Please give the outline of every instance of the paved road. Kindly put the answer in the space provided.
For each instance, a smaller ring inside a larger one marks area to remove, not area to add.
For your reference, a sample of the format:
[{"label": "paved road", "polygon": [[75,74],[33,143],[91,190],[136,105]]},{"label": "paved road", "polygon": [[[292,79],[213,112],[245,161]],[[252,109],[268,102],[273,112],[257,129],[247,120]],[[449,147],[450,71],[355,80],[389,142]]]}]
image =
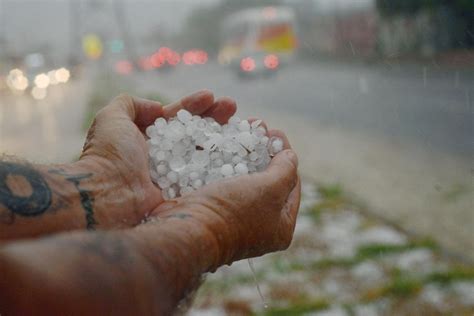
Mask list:
[{"label": "paved road", "polygon": [[333,126],[342,126],[353,131],[375,133],[403,142],[409,142],[430,150],[441,151],[469,158],[473,153],[473,122],[474,70],[444,70],[436,67],[379,65],[373,66],[316,63],[310,64],[299,63],[282,70],[277,77],[269,80],[239,80],[227,69],[214,64],[198,68],[180,68],[175,73],[146,75],[146,80],[161,87],[175,89],[180,93],[194,90],[198,88],[210,88],[218,94],[234,96],[241,104],[260,106],[268,110],[301,115],[314,121]]},{"label": "paved road", "polygon": [[0,100],[0,155],[6,153],[36,162],[68,162],[79,155],[84,140],[83,121],[86,110],[86,102],[89,85],[87,81],[78,79],[65,84],[48,88],[48,95],[46,99],[37,101],[28,95],[19,96],[11,95],[1,95]]}]

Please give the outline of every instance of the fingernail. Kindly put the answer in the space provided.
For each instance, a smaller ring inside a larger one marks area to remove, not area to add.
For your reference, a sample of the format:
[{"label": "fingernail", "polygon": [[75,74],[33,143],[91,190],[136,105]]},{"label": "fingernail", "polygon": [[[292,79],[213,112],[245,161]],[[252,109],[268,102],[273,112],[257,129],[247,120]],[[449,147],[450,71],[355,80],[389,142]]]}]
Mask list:
[{"label": "fingernail", "polygon": [[285,153],[287,157],[295,166],[296,167],[298,167],[298,159],[296,153],[292,150],[286,150]]}]

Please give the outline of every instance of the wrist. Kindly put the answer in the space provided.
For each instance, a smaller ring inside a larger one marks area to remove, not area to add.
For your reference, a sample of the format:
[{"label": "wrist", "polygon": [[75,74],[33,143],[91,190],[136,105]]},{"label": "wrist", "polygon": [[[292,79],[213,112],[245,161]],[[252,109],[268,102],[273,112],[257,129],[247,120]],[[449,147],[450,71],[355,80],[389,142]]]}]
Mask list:
[{"label": "wrist", "polygon": [[217,269],[220,265],[219,260],[219,245],[211,232],[191,215],[187,213],[176,213],[175,216],[170,216],[163,218],[156,218],[145,224],[138,226],[131,230],[124,231],[128,241],[154,270],[155,278],[159,282],[161,287],[166,288],[169,301],[177,303],[187,296],[200,285],[204,273]]},{"label": "wrist", "polygon": [[[206,267],[207,269],[203,272],[213,272],[219,267],[225,264],[229,264],[240,258],[238,253],[238,249],[241,232],[238,228],[239,226],[236,219],[232,216],[225,214],[227,208],[223,206],[218,210],[211,208],[215,203],[210,203],[204,196],[191,194],[176,200],[172,200],[165,202],[151,214],[150,218],[159,220],[171,218],[180,218],[192,224],[194,228],[199,227],[199,231],[201,235],[197,236],[197,240],[205,236],[210,239],[214,240],[215,249],[211,253],[215,255],[212,260],[212,264]],[[209,253],[203,253],[209,259]]]},{"label": "wrist", "polygon": [[123,179],[114,169],[113,163],[104,159],[85,158],[76,162],[56,168],[56,173],[61,176],[75,187],[84,215],[85,223],[86,228],[96,229],[107,228],[124,228],[134,226],[142,220],[136,201],[138,194],[132,190],[133,185]]}]

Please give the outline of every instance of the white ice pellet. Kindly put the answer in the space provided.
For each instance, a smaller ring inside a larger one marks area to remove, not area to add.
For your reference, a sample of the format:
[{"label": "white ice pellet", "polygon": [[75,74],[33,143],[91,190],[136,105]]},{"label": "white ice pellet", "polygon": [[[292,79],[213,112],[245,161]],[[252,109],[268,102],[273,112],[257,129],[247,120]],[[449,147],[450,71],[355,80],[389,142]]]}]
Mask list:
[{"label": "white ice pellet", "polygon": [[246,174],[249,172],[247,165],[244,163],[237,163],[235,167],[235,171],[236,173],[241,175]]},{"label": "white ice pellet", "polygon": [[155,155],[155,159],[159,160],[161,161],[166,160],[167,154],[167,152],[162,150],[158,150],[160,151],[157,151]]},{"label": "white ice pellet", "polygon": [[[179,187],[184,187],[188,185],[190,181],[190,178],[186,176],[182,176],[181,178],[180,176],[178,182]],[[179,174],[177,175],[179,176]]]},{"label": "white ice pellet", "polygon": [[210,159],[209,154],[209,152],[203,150],[199,150],[194,152],[191,157],[191,162],[192,162],[198,165],[205,166],[209,163]]},{"label": "white ice pellet", "polygon": [[279,138],[274,137],[274,138],[271,139],[271,147],[270,154],[276,154],[281,151],[283,150],[283,141]]},{"label": "white ice pellet", "polygon": [[237,164],[241,162],[242,160],[242,158],[238,155],[236,155],[232,157],[232,162],[233,164]]},{"label": "white ice pellet", "polygon": [[252,161],[256,161],[259,157],[258,153],[256,152],[251,152],[249,155],[249,160]]},{"label": "white ice pellet", "polygon": [[158,135],[157,130],[155,126],[151,125],[152,126],[148,126],[145,131],[145,134],[151,139]]},{"label": "white ice pellet", "polygon": [[168,196],[171,200],[172,199],[176,197],[176,192],[173,188],[169,188],[168,191]]},{"label": "white ice pellet", "polygon": [[192,120],[192,114],[189,112],[183,109],[177,112],[177,116],[178,120],[185,124]]},{"label": "white ice pellet", "polygon": [[198,172],[194,171],[190,173],[189,176],[191,180],[195,180],[199,178],[199,176],[200,176]]},{"label": "white ice pellet", "polygon": [[193,181],[192,186],[196,189],[200,188],[203,184],[203,181],[201,179],[197,179]]},{"label": "white ice pellet", "polygon": [[173,184],[178,182],[179,178],[179,177],[178,173],[174,171],[170,171],[167,175],[168,181],[169,179],[172,184]]},{"label": "white ice pellet", "polygon": [[224,165],[224,161],[220,158],[213,160],[213,167],[222,167]]},{"label": "white ice pellet", "polygon": [[165,189],[169,187],[170,187],[171,183],[167,177],[160,177],[159,179],[158,177],[157,184],[158,184],[160,188]]},{"label": "white ice pellet", "polygon": [[147,143],[149,147],[150,163],[150,177],[162,190],[163,198],[171,199],[196,190],[206,184],[226,178],[261,171],[265,169],[274,155],[283,149],[283,141],[277,137],[268,138],[261,120],[257,120],[250,123],[235,116],[230,118],[228,124],[221,125],[211,118],[202,118],[185,110],[180,110],[175,117],[167,121],[163,118],[158,118],[153,125],[146,128],[145,133],[148,137]]},{"label": "white ice pellet", "polygon": [[186,163],[184,159],[181,157],[175,157],[177,156],[170,158],[169,164],[171,169],[172,170],[178,172],[182,170],[186,167]]},{"label": "white ice pellet", "polygon": [[225,164],[221,167],[221,171],[222,175],[227,176],[229,176],[233,174],[234,173],[234,169],[232,165],[230,164]]},{"label": "white ice pellet", "polygon": [[239,130],[242,132],[246,132],[250,130],[250,125],[248,121],[244,120],[239,123]]},{"label": "white ice pellet", "polygon": [[155,126],[157,130],[161,130],[165,129],[165,128],[167,125],[167,121],[163,118],[158,118],[155,122],[154,126]]},{"label": "white ice pellet", "polygon": [[166,175],[168,171],[168,167],[164,163],[160,163],[156,168],[157,173],[160,175]]}]

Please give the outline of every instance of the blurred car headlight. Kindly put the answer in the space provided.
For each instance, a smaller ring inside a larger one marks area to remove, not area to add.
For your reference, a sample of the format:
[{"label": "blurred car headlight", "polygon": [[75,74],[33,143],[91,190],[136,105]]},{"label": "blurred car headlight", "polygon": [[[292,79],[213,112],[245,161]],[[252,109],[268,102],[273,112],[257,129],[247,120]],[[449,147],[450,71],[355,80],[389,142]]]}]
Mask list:
[{"label": "blurred car headlight", "polygon": [[22,92],[28,88],[29,83],[27,78],[24,74],[20,69],[12,69],[9,73],[6,79],[6,83],[9,88],[13,91],[15,91]]},{"label": "blurred car headlight", "polygon": [[56,80],[60,83],[65,83],[69,81],[70,77],[70,71],[67,69],[63,67],[64,68],[57,69],[55,73]]},{"label": "blurred car headlight", "polygon": [[50,83],[50,79],[49,76],[43,73],[41,73],[36,76],[34,80],[34,84],[37,85],[35,86],[41,89],[44,89],[48,87]]}]

